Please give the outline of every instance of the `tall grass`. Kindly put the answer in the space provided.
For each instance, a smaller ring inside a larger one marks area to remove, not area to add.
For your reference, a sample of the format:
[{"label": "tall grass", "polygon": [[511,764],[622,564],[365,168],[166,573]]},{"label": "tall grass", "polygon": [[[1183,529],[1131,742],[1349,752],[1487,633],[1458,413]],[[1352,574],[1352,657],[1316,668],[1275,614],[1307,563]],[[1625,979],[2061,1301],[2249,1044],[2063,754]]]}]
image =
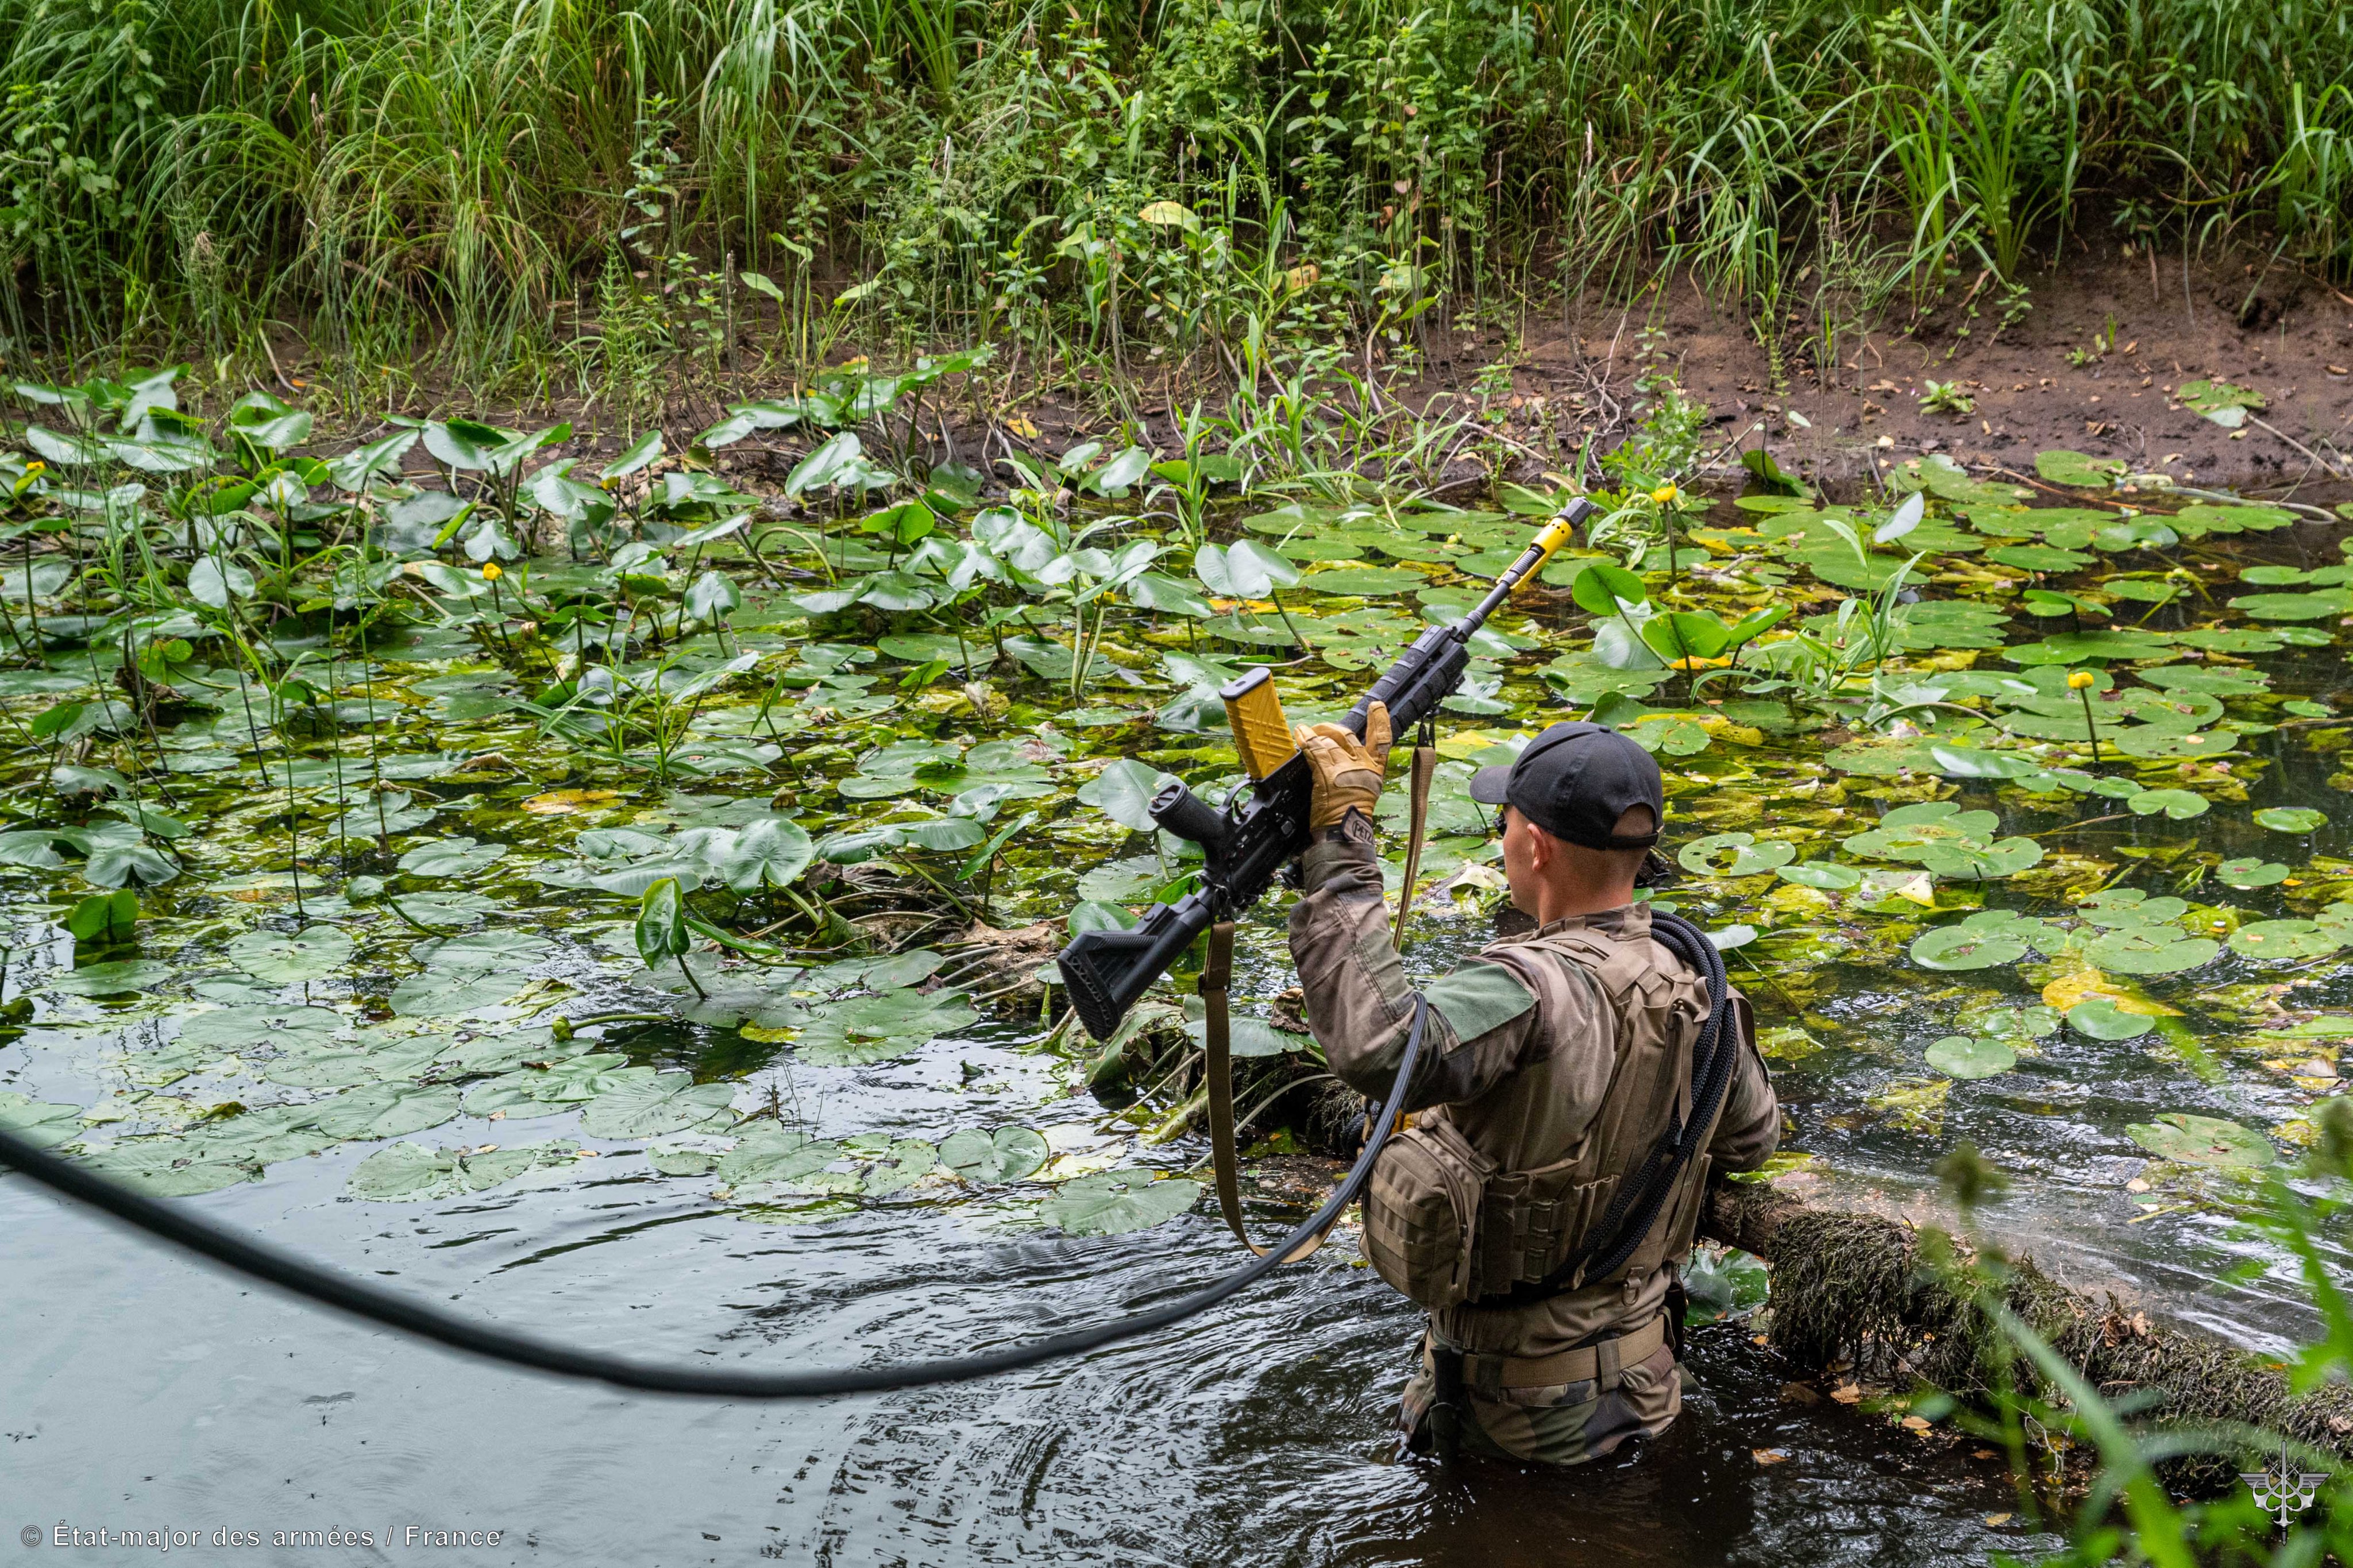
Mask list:
[{"label": "tall grass", "polygon": [[[1419,353],[1435,328],[1561,281],[1627,288],[1672,265],[1751,314],[1768,346],[1798,343],[1789,318],[1820,311],[1798,280],[1835,263],[1857,297],[1928,308],[1961,269],[2026,285],[2067,244],[2114,245],[2105,215],[2122,208],[2169,247],[2250,239],[2344,278],[2353,257],[2353,9],[2325,0],[2089,0],[1891,5],[1866,0],[651,0],[628,7],[536,0],[0,0],[7,100],[0,111],[0,245],[14,279],[0,294],[11,357],[119,353],[126,343],[250,355],[267,321],[306,331],[354,398],[428,373],[481,386],[571,363],[588,388],[608,256],[628,229],[628,275],[659,318],[683,272],[720,279],[733,344],[739,269],[776,285],[747,349],[803,362],[846,333],[872,344],[1002,337],[1025,370],[1106,368],[1145,388],[1182,363],[1230,374],[1314,342],[1355,336],[1367,362]],[[645,184],[649,121],[665,176]]]}]

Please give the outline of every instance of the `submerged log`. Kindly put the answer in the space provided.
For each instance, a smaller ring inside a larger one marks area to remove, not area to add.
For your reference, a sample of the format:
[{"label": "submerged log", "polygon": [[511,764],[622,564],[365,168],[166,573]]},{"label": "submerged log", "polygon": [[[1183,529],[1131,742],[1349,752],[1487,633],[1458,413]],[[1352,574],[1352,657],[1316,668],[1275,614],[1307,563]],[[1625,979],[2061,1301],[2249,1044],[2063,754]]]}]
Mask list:
[{"label": "submerged log", "polygon": [[[1923,1232],[1878,1215],[1817,1207],[1764,1184],[1719,1182],[1710,1185],[1700,1229],[1704,1237],[1763,1258],[1771,1267],[1769,1343],[1804,1366],[1849,1359],[1885,1378],[1913,1377],[1966,1400],[1986,1401],[2002,1377],[2036,1396],[2064,1405],[2055,1390],[2030,1379],[2022,1360],[2001,1357],[1998,1329],[1967,1295],[1957,1293],[1922,1257]],[[2284,1434],[2353,1461],[2353,1389],[2337,1383],[2296,1397],[2283,1366],[2202,1334],[2158,1326],[2109,1294],[2103,1302],[2056,1282],[2026,1257],[2009,1262],[2004,1303],[2109,1400],[2130,1400],[2136,1421],[2183,1428],[2242,1426]],[[2201,1490],[2231,1485],[2240,1466],[2226,1455],[2169,1460],[2160,1467],[2170,1484]]]}]

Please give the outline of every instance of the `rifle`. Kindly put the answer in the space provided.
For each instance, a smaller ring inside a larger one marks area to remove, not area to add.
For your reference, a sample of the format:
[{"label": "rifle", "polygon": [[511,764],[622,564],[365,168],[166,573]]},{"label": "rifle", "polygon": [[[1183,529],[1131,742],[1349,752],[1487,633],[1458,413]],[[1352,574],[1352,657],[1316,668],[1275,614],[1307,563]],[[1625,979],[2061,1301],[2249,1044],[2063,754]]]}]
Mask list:
[{"label": "rifle", "polygon": [[[1133,930],[1082,931],[1060,954],[1059,970],[1082,1024],[1099,1041],[1113,1035],[1127,1010],[1214,922],[1231,920],[1261,899],[1279,873],[1308,847],[1312,775],[1283,716],[1267,668],[1260,666],[1219,691],[1249,779],[1220,809],[1203,801],[1179,781],[1163,787],[1148,808],[1157,826],[1202,847],[1206,857],[1201,888],[1173,904],[1155,903]],[[1342,721],[1360,739],[1373,702],[1386,704],[1398,739],[1430,717],[1458,685],[1470,658],[1468,641],[1519,583],[1540,568],[1597,508],[1579,497],[1559,511],[1478,605],[1458,621],[1424,631]]]}]

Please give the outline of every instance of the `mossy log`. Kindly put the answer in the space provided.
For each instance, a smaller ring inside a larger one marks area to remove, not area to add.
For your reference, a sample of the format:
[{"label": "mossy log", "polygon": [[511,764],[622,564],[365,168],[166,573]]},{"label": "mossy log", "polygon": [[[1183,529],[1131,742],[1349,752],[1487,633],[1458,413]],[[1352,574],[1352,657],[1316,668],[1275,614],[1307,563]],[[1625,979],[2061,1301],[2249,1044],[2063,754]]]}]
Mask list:
[{"label": "mossy log", "polygon": [[[1770,1344],[1801,1365],[1818,1366],[1846,1358],[1877,1380],[1899,1384],[1915,1378],[1964,1399],[1984,1401],[2000,1376],[2021,1377],[2023,1362],[1999,1356],[1996,1328],[1970,1300],[1948,1288],[1921,1257],[1922,1232],[1878,1215],[1820,1208],[1761,1183],[1717,1183],[1710,1186],[1701,1228],[1704,1237],[1753,1253],[1771,1265]],[[2137,1421],[2183,1427],[2240,1426],[2283,1433],[2353,1462],[2353,1388],[2335,1384],[2299,1398],[2280,1365],[2204,1335],[2162,1327],[2108,1295],[2102,1302],[2051,1279],[2030,1258],[2010,1260],[2005,1299],[2009,1308],[2109,1399],[2131,1400]],[[2230,1485],[2241,1466],[2229,1457],[2168,1461],[2165,1476],[2177,1487],[2203,1490]],[[2058,1404],[2054,1390],[2035,1384],[2026,1391]]]}]

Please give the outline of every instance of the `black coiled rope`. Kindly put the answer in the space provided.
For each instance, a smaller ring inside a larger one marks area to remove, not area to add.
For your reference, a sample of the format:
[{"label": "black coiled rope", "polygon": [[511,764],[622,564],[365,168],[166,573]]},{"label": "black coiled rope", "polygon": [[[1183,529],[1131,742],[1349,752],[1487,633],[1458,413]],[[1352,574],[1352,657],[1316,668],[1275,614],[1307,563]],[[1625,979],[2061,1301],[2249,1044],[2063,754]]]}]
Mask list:
[{"label": "black coiled rope", "polygon": [[1547,1299],[1588,1281],[1606,1279],[1629,1260],[1649,1235],[1681,1172],[1711,1134],[1728,1088],[1740,1047],[1728,1007],[1728,980],[1720,952],[1702,931],[1678,915],[1652,910],[1651,937],[1681,958],[1707,983],[1710,1008],[1693,1046],[1692,1104],[1687,1119],[1671,1124],[1640,1166],[1627,1174],[1592,1232],[1594,1240],[1543,1279],[1514,1288],[1507,1298],[1515,1303]]},{"label": "black coiled rope", "polygon": [[1424,1037],[1427,1006],[1419,999],[1393,1087],[1356,1163],[1321,1209],[1268,1251],[1217,1282],[1167,1304],[1103,1324],[982,1354],[889,1366],[787,1373],[748,1373],[657,1365],[567,1347],[457,1315],[349,1275],[301,1260],[118,1184],[0,1130],[0,1160],[36,1180],[147,1232],[282,1289],[358,1317],[491,1360],[640,1391],[735,1399],[787,1399],[888,1391],[980,1378],[1077,1355],[1176,1323],[1223,1301],[1272,1271],[1303,1242],[1325,1229],[1359,1194],[1405,1103]]}]

